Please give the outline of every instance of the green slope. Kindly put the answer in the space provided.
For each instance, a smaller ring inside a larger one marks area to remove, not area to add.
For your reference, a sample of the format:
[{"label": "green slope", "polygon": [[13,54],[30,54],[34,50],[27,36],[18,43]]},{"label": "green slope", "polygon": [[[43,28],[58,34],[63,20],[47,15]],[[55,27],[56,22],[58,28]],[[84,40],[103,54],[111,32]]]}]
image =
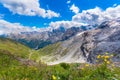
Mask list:
[{"label": "green slope", "polygon": [[[67,50],[62,50],[64,49],[60,46],[61,44],[61,42],[60,42],[53,44],[47,46],[43,48],[38,50],[34,50],[22,44],[17,42],[10,39],[0,38],[0,51],[2,51],[4,53],[9,53],[15,56],[18,56],[22,58],[34,60],[38,62],[42,59],[40,58],[45,56],[49,57],[54,56],[50,61],[56,60],[56,57],[53,55],[57,55],[60,54],[60,56],[64,56],[64,53],[65,55]],[[44,62],[48,61],[48,60],[46,57],[45,60],[41,60]],[[61,54],[59,53],[61,50],[62,53]]]},{"label": "green slope", "polygon": [[39,58],[39,53],[37,53],[37,51],[31,49],[26,46],[14,41],[10,39],[0,38],[0,51],[2,51],[4,53],[8,52],[9,53],[14,55],[15,56],[20,56],[18,57],[29,59],[27,58],[35,60],[37,59],[38,56]]},{"label": "green slope", "polygon": [[49,45],[43,48],[38,50],[39,53],[43,56],[48,55],[52,55],[52,53],[55,53],[57,49],[61,48],[60,47],[60,43],[61,44],[59,41],[58,43],[52,44]]}]

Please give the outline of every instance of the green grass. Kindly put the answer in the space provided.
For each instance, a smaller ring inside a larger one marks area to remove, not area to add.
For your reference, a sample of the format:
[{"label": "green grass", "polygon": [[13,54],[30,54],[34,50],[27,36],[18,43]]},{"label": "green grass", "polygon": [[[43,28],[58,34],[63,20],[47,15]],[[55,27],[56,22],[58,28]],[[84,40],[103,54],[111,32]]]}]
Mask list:
[{"label": "green grass", "polygon": [[61,43],[59,42],[51,45],[49,45],[37,51],[43,56],[46,55],[52,55],[52,53],[56,52],[56,51],[60,46]]},{"label": "green grass", "polygon": [[[112,66],[107,64],[101,63],[103,64],[98,64],[86,66],[86,64],[81,64],[77,63],[71,64],[62,63],[57,65],[49,66],[40,62],[35,65],[25,65],[20,62],[20,61],[15,58],[15,56],[20,57],[23,61],[24,62],[24,59],[37,60],[39,60],[41,55],[45,55],[54,52],[60,45],[60,43],[54,44],[54,46],[49,45],[49,46],[38,51],[32,50],[29,48],[21,44],[11,40],[7,39],[0,39],[0,80],[120,80],[120,67],[114,66]],[[31,56],[29,56],[31,51]]]},{"label": "green grass", "polygon": [[[70,64],[62,63],[58,65],[50,66],[48,66],[44,64],[39,63],[38,65],[34,66],[27,66],[23,65],[18,61],[13,58],[12,57],[5,54],[0,53],[0,80],[55,80],[53,79],[52,78],[53,74],[56,78],[56,80],[120,80],[120,76],[118,75],[120,75],[119,71],[120,73],[120,68],[116,67],[109,68],[109,67],[103,64],[98,66],[90,66],[88,67],[82,65],[84,64],[77,64],[79,63],[74,64]],[[80,69],[83,67],[85,69]]]},{"label": "green grass", "polygon": [[[29,58],[33,60],[36,60],[38,56],[39,59],[40,54],[36,51],[31,49],[24,45],[10,39],[8,39],[0,38],[0,51],[4,52],[2,53],[6,53],[6,52],[14,55],[17,56],[24,58],[27,58],[25,59]],[[30,55],[31,55],[31,56],[30,57]]]},{"label": "green grass", "polygon": [[29,50],[31,50],[27,47],[21,44],[16,42],[9,39],[0,39],[0,50],[2,50],[10,52],[11,54],[15,54],[13,55],[24,57],[22,58],[28,57],[29,53]]},{"label": "green grass", "polygon": [[120,76],[118,75],[120,75],[119,71],[120,73],[120,68],[118,67],[111,67],[107,66],[104,64],[96,66],[95,65],[89,66],[87,67],[83,65],[85,64],[77,64],[79,63],[73,64],[69,64],[63,63],[56,65],[52,66],[48,66],[44,64],[40,63],[38,65],[34,66],[30,66],[24,65],[22,64],[11,56],[10,56],[6,54],[0,53],[0,80],[53,80],[52,78],[53,74],[57,79],[55,80],[120,80]]}]

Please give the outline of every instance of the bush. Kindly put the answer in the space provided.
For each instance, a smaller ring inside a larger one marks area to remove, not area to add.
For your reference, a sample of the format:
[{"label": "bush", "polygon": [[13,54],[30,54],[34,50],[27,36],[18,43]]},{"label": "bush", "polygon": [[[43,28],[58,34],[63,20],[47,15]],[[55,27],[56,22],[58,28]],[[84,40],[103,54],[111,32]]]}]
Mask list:
[{"label": "bush", "polygon": [[60,63],[60,66],[65,69],[69,69],[70,67],[70,65],[66,63]]}]

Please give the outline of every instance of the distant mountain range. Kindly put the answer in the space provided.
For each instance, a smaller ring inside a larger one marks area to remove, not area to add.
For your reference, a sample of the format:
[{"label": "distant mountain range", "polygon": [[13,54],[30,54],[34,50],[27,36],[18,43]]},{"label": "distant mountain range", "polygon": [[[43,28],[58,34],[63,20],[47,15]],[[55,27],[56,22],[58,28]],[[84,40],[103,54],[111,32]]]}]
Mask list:
[{"label": "distant mountain range", "polygon": [[[96,59],[96,56],[100,54],[103,55],[104,55],[105,52],[107,52],[114,55],[113,60],[114,62],[120,61],[120,19],[114,19],[116,20],[112,20],[106,21],[99,25],[94,28],[93,26],[92,29],[88,29],[91,27],[87,26],[78,27],[74,27],[67,29],[61,27],[57,29],[51,30],[53,31],[35,32],[23,32],[19,34],[16,34],[2,35],[2,37],[7,38],[9,38],[21,43],[25,45],[29,46],[30,48],[37,49],[39,50],[33,50],[33,51],[33,53],[36,53],[33,56],[35,60],[41,60],[48,63],[49,64],[56,64],[64,62],[71,63],[76,63],[74,62],[82,63],[86,62],[95,63]],[[21,52],[16,52],[18,51],[16,47],[11,48],[12,46],[13,44],[9,43],[8,44],[7,48],[0,48],[3,49],[13,51],[17,51],[14,53],[18,53],[21,54]],[[25,47],[26,49],[24,53],[26,52],[29,53],[32,51],[32,49],[30,49],[27,47]],[[3,46],[6,42],[0,41],[0,45]],[[20,49],[24,50],[24,48],[23,48],[17,47]],[[6,41],[8,42],[10,41],[8,40]],[[11,44],[11,47],[9,45],[10,44]],[[40,47],[42,49],[39,49]],[[30,51],[30,52],[27,51],[31,50]],[[9,46],[10,48],[9,50]]]},{"label": "distant mountain range", "polygon": [[56,29],[52,29],[51,31],[47,31],[39,32],[35,31],[31,32],[27,32],[15,33],[15,34],[13,33],[5,35],[1,35],[3,36],[17,41],[31,48],[35,49],[39,49],[44,47],[50,44],[57,43],[55,42],[62,41],[66,40],[80,32],[87,30],[92,28],[92,26],[87,25],[89,26],[85,26],[75,27],[67,28],[67,29],[63,27],[60,27]]}]

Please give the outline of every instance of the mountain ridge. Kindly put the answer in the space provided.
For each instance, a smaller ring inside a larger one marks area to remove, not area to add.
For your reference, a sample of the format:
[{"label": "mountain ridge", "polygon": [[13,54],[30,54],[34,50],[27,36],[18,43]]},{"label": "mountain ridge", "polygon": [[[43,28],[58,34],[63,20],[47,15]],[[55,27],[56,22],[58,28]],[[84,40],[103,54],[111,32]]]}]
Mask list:
[{"label": "mountain ridge", "polygon": [[30,32],[22,32],[19,34],[14,34],[12,33],[5,36],[6,37],[17,41],[25,45],[30,47],[31,48],[35,49],[39,49],[44,47],[50,44],[56,43],[57,42],[66,40],[75,35],[79,32],[81,32],[85,30],[87,30],[91,27],[89,26],[90,27],[86,26],[82,26],[78,27],[73,27],[66,29],[64,27],[60,27],[56,29],[51,30],[53,31],[49,31],[37,32],[38,31]]}]

